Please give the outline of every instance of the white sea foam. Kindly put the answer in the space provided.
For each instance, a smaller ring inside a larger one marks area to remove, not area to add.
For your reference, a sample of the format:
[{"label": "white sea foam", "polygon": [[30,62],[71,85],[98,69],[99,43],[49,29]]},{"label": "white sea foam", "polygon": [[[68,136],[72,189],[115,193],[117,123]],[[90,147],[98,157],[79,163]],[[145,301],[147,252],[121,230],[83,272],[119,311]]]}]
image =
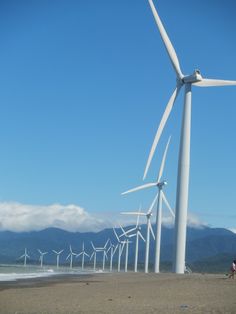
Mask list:
[{"label": "white sea foam", "polygon": [[15,266],[11,265],[0,265],[0,282],[9,281],[16,281],[20,279],[28,279],[37,278],[48,277],[56,275],[73,274],[80,275],[90,273],[90,271],[85,271],[81,272],[81,270],[75,268],[71,270],[71,269],[66,268],[62,267],[58,269],[49,268],[45,267],[42,268],[34,266],[29,266],[25,267],[16,265]]}]

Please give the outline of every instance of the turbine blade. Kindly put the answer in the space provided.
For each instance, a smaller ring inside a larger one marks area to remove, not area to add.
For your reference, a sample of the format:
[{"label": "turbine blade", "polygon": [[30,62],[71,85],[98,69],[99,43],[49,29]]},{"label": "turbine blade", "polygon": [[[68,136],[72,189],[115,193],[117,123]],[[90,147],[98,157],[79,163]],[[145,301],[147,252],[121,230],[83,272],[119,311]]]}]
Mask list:
[{"label": "turbine blade", "polygon": [[104,251],[105,258],[108,260],[108,257],[106,251]]},{"label": "turbine blade", "polygon": [[173,217],[174,219],[175,217],[175,215],[166,197],[163,191],[162,192],[162,198],[170,212]]},{"label": "turbine blade", "polygon": [[117,244],[114,248],[113,253],[113,257],[115,253],[118,247],[118,246]]},{"label": "turbine blade", "polygon": [[170,136],[167,142],[163,156],[159,172],[157,182],[160,182],[160,180],[162,176],[165,164],[166,157],[169,145],[171,138],[171,136]]},{"label": "turbine blade", "polygon": [[55,254],[59,254],[57,251],[53,250],[51,251],[55,253]]},{"label": "turbine blade", "polygon": [[41,255],[42,253],[42,252],[39,248],[38,251]]},{"label": "turbine blade", "polygon": [[57,253],[60,255],[64,250],[65,249],[63,249]]},{"label": "turbine blade", "polygon": [[[126,235],[126,232],[123,227],[119,224],[120,227],[123,233],[123,235]],[[120,234],[120,236],[121,236],[121,235]]]},{"label": "turbine blade", "polygon": [[147,214],[140,212],[121,212],[121,214],[128,215],[140,215],[143,216],[141,215],[145,216]]},{"label": "turbine blade", "polygon": [[146,242],[145,238],[143,236],[140,231],[138,231],[138,235],[141,237],[144,242]]},{"label": "turbine blade", "polygon": [[95,250],[95,248],[92,241],[90,241],[93,249]]},{"label": "turbine blade", "polygon": [[120,241],[120,240],[114,228],[113,229],[114,233],[118,241],[119,243]]},{"label": "turbine blade", "polygon": [[173,107],[174,103],[181,88],[181,86],[177,86],[174,91],[170,98],[165,110],[158,128],[152,145],[149,155],[144,173],[143,180],[145,179],[152,160],[155,150],[164,128],[171,111]]},{"label": "turbine blade", "polygon": [[161,37],[163,41],[168,54],[172,64],[176,73],[179,78],[182,78],[183,76],[180,66],[178,58],[174,48],[168,36],[160,18],[154,5],[152,0],[149,0],[149,3],[153,14],[160,33]]},{"label": "turbine blade", "polygon": [[78,257],[84,253],[82,252],[80,252],[80,253],[75,256]]},{"label": "turbine blade", "polygon": [[108,239],[104,247],[104,249],[105,249],[109,242],[109,239]]},{"label": "turbine blade", "polygon": [[149,215],[151,213],[154,206],[157,200],[159,192],[158,191],[152,202],[148,211],[145,215]]},{"label": "turbine blade", "polygon": [[71,255],[70,253],[66,258],[67,261]]},{"label": "turbine blade", "polygon": [[92,259],[95,253],[94,251],[90,257],[90,261]]},{"label": "turbine blade", "polygon": [[88,254],[84,252],[84,255],[88,257],[90,256]]},{"label": "turbine blade", "polygon": [[150,220],[149,221],[149,227],[153,238],[155,241],[155,236],[153,230]]},{"label": "turbine blade", "polygon": [[123,195],[133,192],[147,188],[151,187],[156,186],[156,182],[154,183],[150,183],[139,186],[129,190],[125,192],[121,193],[121,195]]},{"label": "turbine blade", "polygon": [[193,84],[193,85],[201,87],[206,87],[223,86],[229,86],[236,85],[236,81],[225,80],[209,79],[202,79],[201,81],[194,83]]}]

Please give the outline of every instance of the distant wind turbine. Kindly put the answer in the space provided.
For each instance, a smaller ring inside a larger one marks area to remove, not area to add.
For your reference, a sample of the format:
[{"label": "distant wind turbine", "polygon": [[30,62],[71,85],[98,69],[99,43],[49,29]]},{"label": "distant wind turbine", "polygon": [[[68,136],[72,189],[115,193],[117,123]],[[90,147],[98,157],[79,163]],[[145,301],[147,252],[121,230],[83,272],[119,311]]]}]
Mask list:
[{"label": "distant wind turbine", "polygon": [[113,227],[113,231],[118,242],[118,272],[120,272],[121,258],[122,253],[124,248],[125,242],[120,240],[120,239],[115,229]]},{"label": "distant wind turbine", "polygon": [[25,251],[23,255],[18,258],[20,259],[24,258],[24,268],[26,266],[27,262],[27,258],[31,258],[30,257],[27,252],[27,250],[25,247]]},{"label": "distant wind turbine", "polygon": [[82,245],[82,250],[77,256],[78,258],[81,254],[82,256],[81,269],[84,270],[84,259],[86,255],[89,259],[90,256],[85,252],[84,243],[84,241]]},{"label": "distant wind turbine", "polygon": [[120,227],[123,233],[119,236],[121,237],[123,236],[125,237],[125,241],[124,239],[123,242],[125,246],[126,249],[125,254],[125,267],[124,271],[127,272],[128,270],[128,266],[129,250],[129,244],[133,242],[128,239],[133,236],[131,235],[126,234],[126,233],[122,226],[120,224]]},{"label": "distant wind turbine", "polygon": [[70,244],[69,249],[70,251],[67,257],[66,258],[67,261],[70,257],[70,269],[74,268],[73,267],[73,256],[77,256],[77,254],[76,253],[72,251],[72,248]]},{"label": "distant wind turbine", "polygon": [[38,251],[40,255],[39,259],[40,263],[40,266],[43,267],[43,261],[44,255],[45,255],[49,252],[42,252],[39,248]]},{"label": "distant wind turbine", "polygon": [[[155,240],[155,236],[153,231],[151,223],[152,209],[156,201],[156,197],[152,203],[152,204],[147,212],[145,213],[138,211],[140,212],[122,212],[122,214],[132,215],[145,216],[146,216],[147,220],[147,227],[146,240],[145,259],[145,273],[148,273],[149,267],[149,256],[150,238],[150,231],[154,240]],[[126,232],[132,231],[132,229],[128,231]]]},{"label": "distant wind turbine", "polygon": [[119,244],[115,245],[110,242],[110,245],[107,251],[107,255],[108,254],[110,250],[110,272],[112,272],[113,264],[113,258],[117,250],[118,246],[118,245]]},{"label": "distant wind turbine", "polygon": [[183,274],[185,266],[186,229],[187,225],[188,194],[189,182],[190,154],[191,107],[191,91],[192,85],[201,87],[224,86],[236,85],[236,81],[209,79],[203,78],[199,70],[194,70],[193,74],[189,75],[184,75],[181,70],[178,58],[174,48],[168,36],[159,16],[152,0],[148,0],[163,42],[169,56],[172,65],[176,74],[176,87],[167,105],[156,133],[147,162],[144,174],[144,179],[145,179],[157,145],[167,120],[173,107],[174,103],[181,88],[185,85],[185,97],[182,121],[182,126],[179,152],[178,173],[176,199],[175,237],[174,266],[174,272]]},{"label": "distant wind turbine", "polygon": [[103,252],[103,264],[102,268],[104,272],[105,266],[105,258],[107,258],[106,249],[107,246],[109,242],[109,238],[105,244],[104,247],[95,247],[92,241],[91,240],[92,249],[93,247],[93,252],[90,258],[91,261],[92,257],[94,257],[94,272],[96,268],[96,261],[97,253],[99,252]]},{"label": "distant wind turbine", "polygon": [[132,232],[136,232],[132,235],[129,237],[136,236],[135,254],[134,271],[135,272],[137,272],[138,264],[138,260],[139,242],[139,238],[140,238],[145,242],[146,242],[144,238],[141,233],[141,226],[139,224],[139,220],[141,207],[140,207],[138,212],[120,212],[122,213],[120,214],[137,215],[137,219],[135,228],[130,229],[125,231],[126,236],[127,235]]},{"label": "distant wind turbine", "polygon": [[59,260],[60,254],[65,250],[62,250],[58,252],[54,250],[51,251],[54,252],[56,255],[56,267],[59,268]]},{"label": "distant wind turbine", "polygon": [[[171,136],[169,138],[166,145],[158,175],[157,180],[156,182],[150,183],[145,184],[129,190],[121,194],[124,195],[133,192],[148,188],[157,187],[158,191],[150,208],[150,209],[146,215],[148,219],[149,214],[150,216],[152,211],[152,210],[157,198],[157,204],[156,225],[155,248],[155,262],[154,269],[155,273],[159,273],[160,259],[160,250],[161,234],[162,212],[162,200],[164,200],[174,218],[174,214],[168,203],[162,188],[168,183],[165,181],[161,180],[165,164],[165,162],[169,145]],[[146,248],[147,248],[146,253],[146,258],[148,261],[149,252],[149,243],[148,239],[146,239],[147,243]],[[148,272],[148,262],[145,265],[145,272]]]}]

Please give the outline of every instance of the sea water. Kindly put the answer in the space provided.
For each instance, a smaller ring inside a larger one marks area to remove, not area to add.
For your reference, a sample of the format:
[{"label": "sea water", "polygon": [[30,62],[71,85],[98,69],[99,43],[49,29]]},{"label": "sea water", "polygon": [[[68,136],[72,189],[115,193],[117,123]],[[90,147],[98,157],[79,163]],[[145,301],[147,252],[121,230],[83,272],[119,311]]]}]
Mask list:
[{"label": "sea water", "polygon": [[72,268],[72,269],[64,267],[61,267],[57,269],[56,267],[48,266],[38,267],[40,266],[28,265],[25,266],[21,265],[12,265],[0,264],[0,282],[7,281],[16,281],[19,279],[27,279],[34,278],[47,277],[57,275],[67,275],[65,274],[71,275],[69,274],[73,275],[91,274],[91,270],[81,271],[81,269],[79,268]]}]

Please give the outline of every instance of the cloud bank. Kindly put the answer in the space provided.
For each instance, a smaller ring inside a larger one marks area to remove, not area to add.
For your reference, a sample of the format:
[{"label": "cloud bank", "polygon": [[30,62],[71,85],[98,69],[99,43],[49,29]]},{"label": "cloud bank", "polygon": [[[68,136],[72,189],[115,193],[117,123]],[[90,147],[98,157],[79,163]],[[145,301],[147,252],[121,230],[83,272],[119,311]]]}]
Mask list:
[{"label": "cloud bank", "polygon": [[46,205],[28,205],[15,202],[4,202],[0,204],[0,230],[5,230],[18,232],[29,231],[38,231],[50,227],[54,227],[74,232],[77,231],[83,232],[88,231],[98,231],[107,227],[109,222],[104,219],[98,218],[88,213],[81,207],[73,204],[65,205],[58,204]]},{"label": "cloud bank", "polygon": [[[117,227],[120,223],[124,226],[135,224],[136,220],[134,216],[121,215],[118,213],[111,213],[90,214],[83,208],[77,205],[73,204],[64,205],[60,204],[42,205],[35,205],[23,204],[16,202],[0,202],[0,232],[5,230],[17,232],[32,231],[38,231],[50,227],[54,227],[73,232],[77,231],[82,232],[92,231],[95,232],[102,230],[106,228]],[[188,215],[188,225],[197,228],[204,226],[205,224],[200,221],[198,217],[190,213]],[[163,219],[163,225],[172,227],[174,223],[173,218],[169,216],[165,216]],[[145,217],[139,220],[142,224],[146,223]],[[152,223],[156,220],[153,216]]]}]

